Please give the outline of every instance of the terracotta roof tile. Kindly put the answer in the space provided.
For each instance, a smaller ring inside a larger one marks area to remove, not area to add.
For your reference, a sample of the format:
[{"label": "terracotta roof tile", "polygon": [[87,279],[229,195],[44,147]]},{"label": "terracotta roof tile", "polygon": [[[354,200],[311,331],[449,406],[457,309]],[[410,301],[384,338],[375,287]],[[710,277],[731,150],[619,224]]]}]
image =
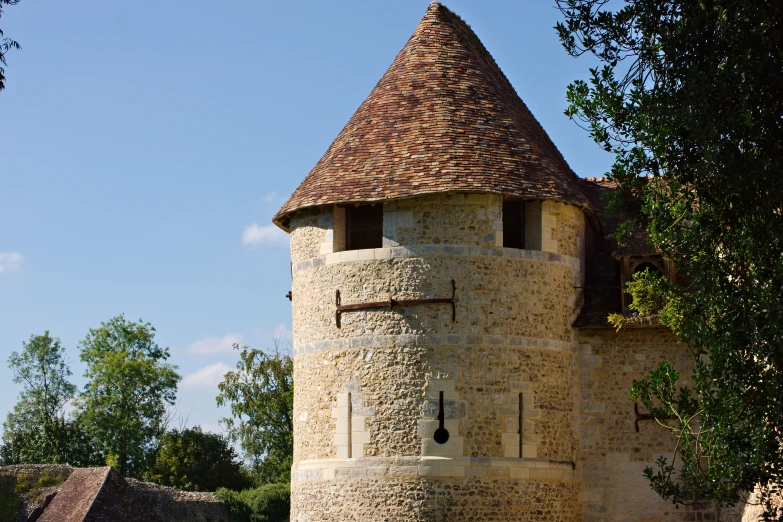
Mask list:
[{"label": "terracotta roof tile", "polygon": [[552,199],[589,207],[588,200],[580,190],[577,178],[478,38],[464,21],[439,3],[432,3],[416,30],[380,81],[352,117],[325,154],[274,218],[277,224],[284,226],[289,214],[300,209],[327,204],[375,201],[439,192],[499,193],[534,199]]}]

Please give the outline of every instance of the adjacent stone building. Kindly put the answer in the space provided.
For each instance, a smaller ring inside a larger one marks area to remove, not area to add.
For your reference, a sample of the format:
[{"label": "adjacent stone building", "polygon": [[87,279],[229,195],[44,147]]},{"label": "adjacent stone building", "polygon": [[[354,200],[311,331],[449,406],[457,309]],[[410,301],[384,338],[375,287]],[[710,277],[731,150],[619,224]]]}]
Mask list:
[{"label": "adjacent stone building", "polygon": [[677,508],[658,499],[641,473],[660,453],[672,450],[672,439],[652,422],[638,421],[627,390],[665,359],[687,371],[690,355],[666,330],[654,326],[629,328],[615,334],[605,317],[628,306],[620,287],[634,271],[650,267],[674,278],[671,268],[639,237],[621,250],[611,239],[616,223],[604,216],[602,195],[614,187],[603,179],[581,179],[573,172],[470,27],[446,7],[433,2],[406,46],[312,171],[273,219],[291,237],[295,393],[294,464],[292,472],[292,521],[648,521],[720,520],[719,510],[707,505]]}]

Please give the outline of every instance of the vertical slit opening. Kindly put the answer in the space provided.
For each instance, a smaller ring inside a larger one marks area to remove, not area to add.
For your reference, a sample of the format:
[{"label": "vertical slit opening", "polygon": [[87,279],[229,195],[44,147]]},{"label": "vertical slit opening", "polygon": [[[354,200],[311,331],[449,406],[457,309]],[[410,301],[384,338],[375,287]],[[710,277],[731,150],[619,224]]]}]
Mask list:
[{"label": "vertical slit opening", "polygon": [[434,441],[439,444],[445,444],[449,439],[449,433],[447,429],[445,429],[444,395],[445,393],[441,390],[439,393],[439,411],[438,416],[439,426],[434,433]]},{"label": "vertical slit opening", "polygon": [[348,419],[347,423],[348,439],[348,458],[352,458],[352,393],[348,392]]},{"label": "vertical slit opening", "polygon": [[523,454],[522,447],[523,449],[523,427],[524,417],[523,394],[519,392],[519,407],[518,416],[519,426],[518,430],[519,438],[519,457],[522,458]]}]

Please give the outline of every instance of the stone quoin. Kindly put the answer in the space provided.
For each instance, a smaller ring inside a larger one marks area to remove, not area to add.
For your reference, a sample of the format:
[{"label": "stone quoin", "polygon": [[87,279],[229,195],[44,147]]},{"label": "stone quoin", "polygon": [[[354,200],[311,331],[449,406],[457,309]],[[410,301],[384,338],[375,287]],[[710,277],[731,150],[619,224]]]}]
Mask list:
[{"label": "stone quoin", "polygon": [[674,446],[671,437],[652,422],[637,422],[628,389],[665,359],[687,374],[691,353],[666,330],[650,324],[615,332],[606,321],[608,313],[626,311],[629,297],[619,289],[634,271],[648,266],[676,279],[672,268],[640,236],[621,249],[611,238],[617,222],[603,216],[603,194],[615,187],[604,179],[581,179],[573,172],[470,27],[447,7],[433,2],[403,50],[324,155],[274,218],[275,224],[290,233],[295,397],[291,522],[366,520],[403,521],[633,521],[738,520],[705,503],[677,509],[653,493],[641,471]]}]

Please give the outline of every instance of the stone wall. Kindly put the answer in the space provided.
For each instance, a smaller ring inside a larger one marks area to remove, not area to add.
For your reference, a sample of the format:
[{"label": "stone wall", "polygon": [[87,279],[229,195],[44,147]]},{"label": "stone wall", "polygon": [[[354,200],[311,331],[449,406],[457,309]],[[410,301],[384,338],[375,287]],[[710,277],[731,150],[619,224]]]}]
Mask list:
[{"label": "stone wall", "polygon": [[294,404],[296,414],[295,433],[295,460],[337,458],[336,432],[337,425],[331,410],[338,408],[338,395],[343,393],[346,383],[352,383],[360,400],[354,404],[353,419],[370,433],[360,456],[413,456],[422,454],[421,421],[434,418],[424,410],[430,401],[430,413],[435,407],[435,396],[426,401],[426,387],[436,376],[451,381],[465,406],[453,437],[463,437],[464,450],[460,456],[489,457],[505,457],[503,434],[518,432],[519,394],[524,396],[524,444],[530,446],[531,456],[571,462],[576,458],[576,441],[571,423],[574,408],[573,383],[573,357],[571,352],[496,345],[449,345],[433,346],[396,344],[388,346],[377,345],[299,355],[295,364],[295,380],[297,387]]},{"label": "stone wall", "polygon": [[651,421],[639,421],[639,433],[635,429],[635,416],[629,392],[634,380],[643,379],[662,362],[669,361],[685,376],[689,376],[693,365],[692,356],[686,346],[679,344],[668,330],[661,328],[627,328],[617,333],[610,329],[584,330],[580,332],[579,379],[579,435],[583,522],[663,521],[718,520],[719,510],[708,504],[675,507],[652,491],[648,481],[643,475],[644,468],[652,465],[659,455],[671,456],[675,441],[668,431]]},{"label": "stone wall", "polygon": [[545,242],[548,237],[556,243],[557,250],[548,250],[564,255],[584,259],[584,240],[586,221],[584,213],[575,206],[559,202],[545,201],[542,204],[542,237]]},{"label": "stone wall", "polygon": [[380,479],[356,479],[337,483],[323,482],[292,484],[292,522],[316,520],[326,522],[367,521],[371,520],[425,522],[452,522],[456,521],[487,522],[515,521],[524,522],[578,522],[578,488],[573,484],[555,480],[525,481],[510,481],[502,478],[436,479],[419,478],[413,479],[391,477]]},{"label": "stone wall", "polygon": [[290,226],[291,230],[290,235],[291,259],[293,264],[306,260],[317,258],[321,255],[320,250],[321,244],[326,242],[327,234],[333,239],[333,207],[329,207],[329,212],[321,208],[310,209],[301,211],[292,216]]},{"label": "stone wall", "polygon": [[568,204],[554,201],[531,201],[526,204],[526,248],[562,254],[568,256],[584,259],[584,232],[586,221],[584,213],[578,208]]},{"label": "stone wall", "polygon": [[[384,206],[384,246],[445,245],[479,245],[491,246],[502,245],[502,197],[498,195],[462,194],[443,194],[387,202]],[[497,243],[498,235],[501,242]]]},{"label": "stone wall", "polygon": [[[544,252],[512,249],[456,246],[407,246],[376,249],[388,257],[384,258],[348,261],[316,259],[294,265],[293,297],[294,348],[301,352],[314,342],[331,342],[365,336],[430,333],[440,335],[489,335],[573,342],[570,324],[576,310],[577,292],[581,280],[579,259]],[[457,286],[457,319],[454,323],[449,305],[422,305],[407,309],[359,311],[341,314],[341,328],[335,325],[335,291],[339,290],[342,304],[394,299],[406,299],[426,297],[451,297],[451,279]],[[329,255],[362,254],[364,250]]]},{"label": "stone wall", "polygon": [[228,512],[222,502],[213,493],[197,492],[184,492],[155,484],[142,482],[132,479],[126,479],[128,486],[140,503],[155,512],[161,520],[173,522],[229,522]]},{"label": "stone wall", "polygon": [[18,464],[16,465],[0,466],[0,473],[15,477],[15,480],[26,480],[36,484],[41,478],[55,480],[60,484],[68,478],[73,470],[72,466],[57,464]]},{"label": "stone wall", "polygon": [[649,481],[643,476],[644,467],[652,466],[661,454],[670,460],[675,441],[668,431],[649,420],[639,422],[639,432],[635,428],[635,416],[629,392],[634,380],[644,379],[664,361],[672,363],[683,376],[682,385],[688,384],[693,367],[692,353],[665,328],[626,328],[619,332],[608,329],[587,329],[579,332],[579,435],[583,522],[667,521],[673,522],[697,520],[733,522],[756,522],[760,520],[760,511],[754,506],[739,505],[721,509],[707,503],[676,507],[664,501],[650,489]]}]

